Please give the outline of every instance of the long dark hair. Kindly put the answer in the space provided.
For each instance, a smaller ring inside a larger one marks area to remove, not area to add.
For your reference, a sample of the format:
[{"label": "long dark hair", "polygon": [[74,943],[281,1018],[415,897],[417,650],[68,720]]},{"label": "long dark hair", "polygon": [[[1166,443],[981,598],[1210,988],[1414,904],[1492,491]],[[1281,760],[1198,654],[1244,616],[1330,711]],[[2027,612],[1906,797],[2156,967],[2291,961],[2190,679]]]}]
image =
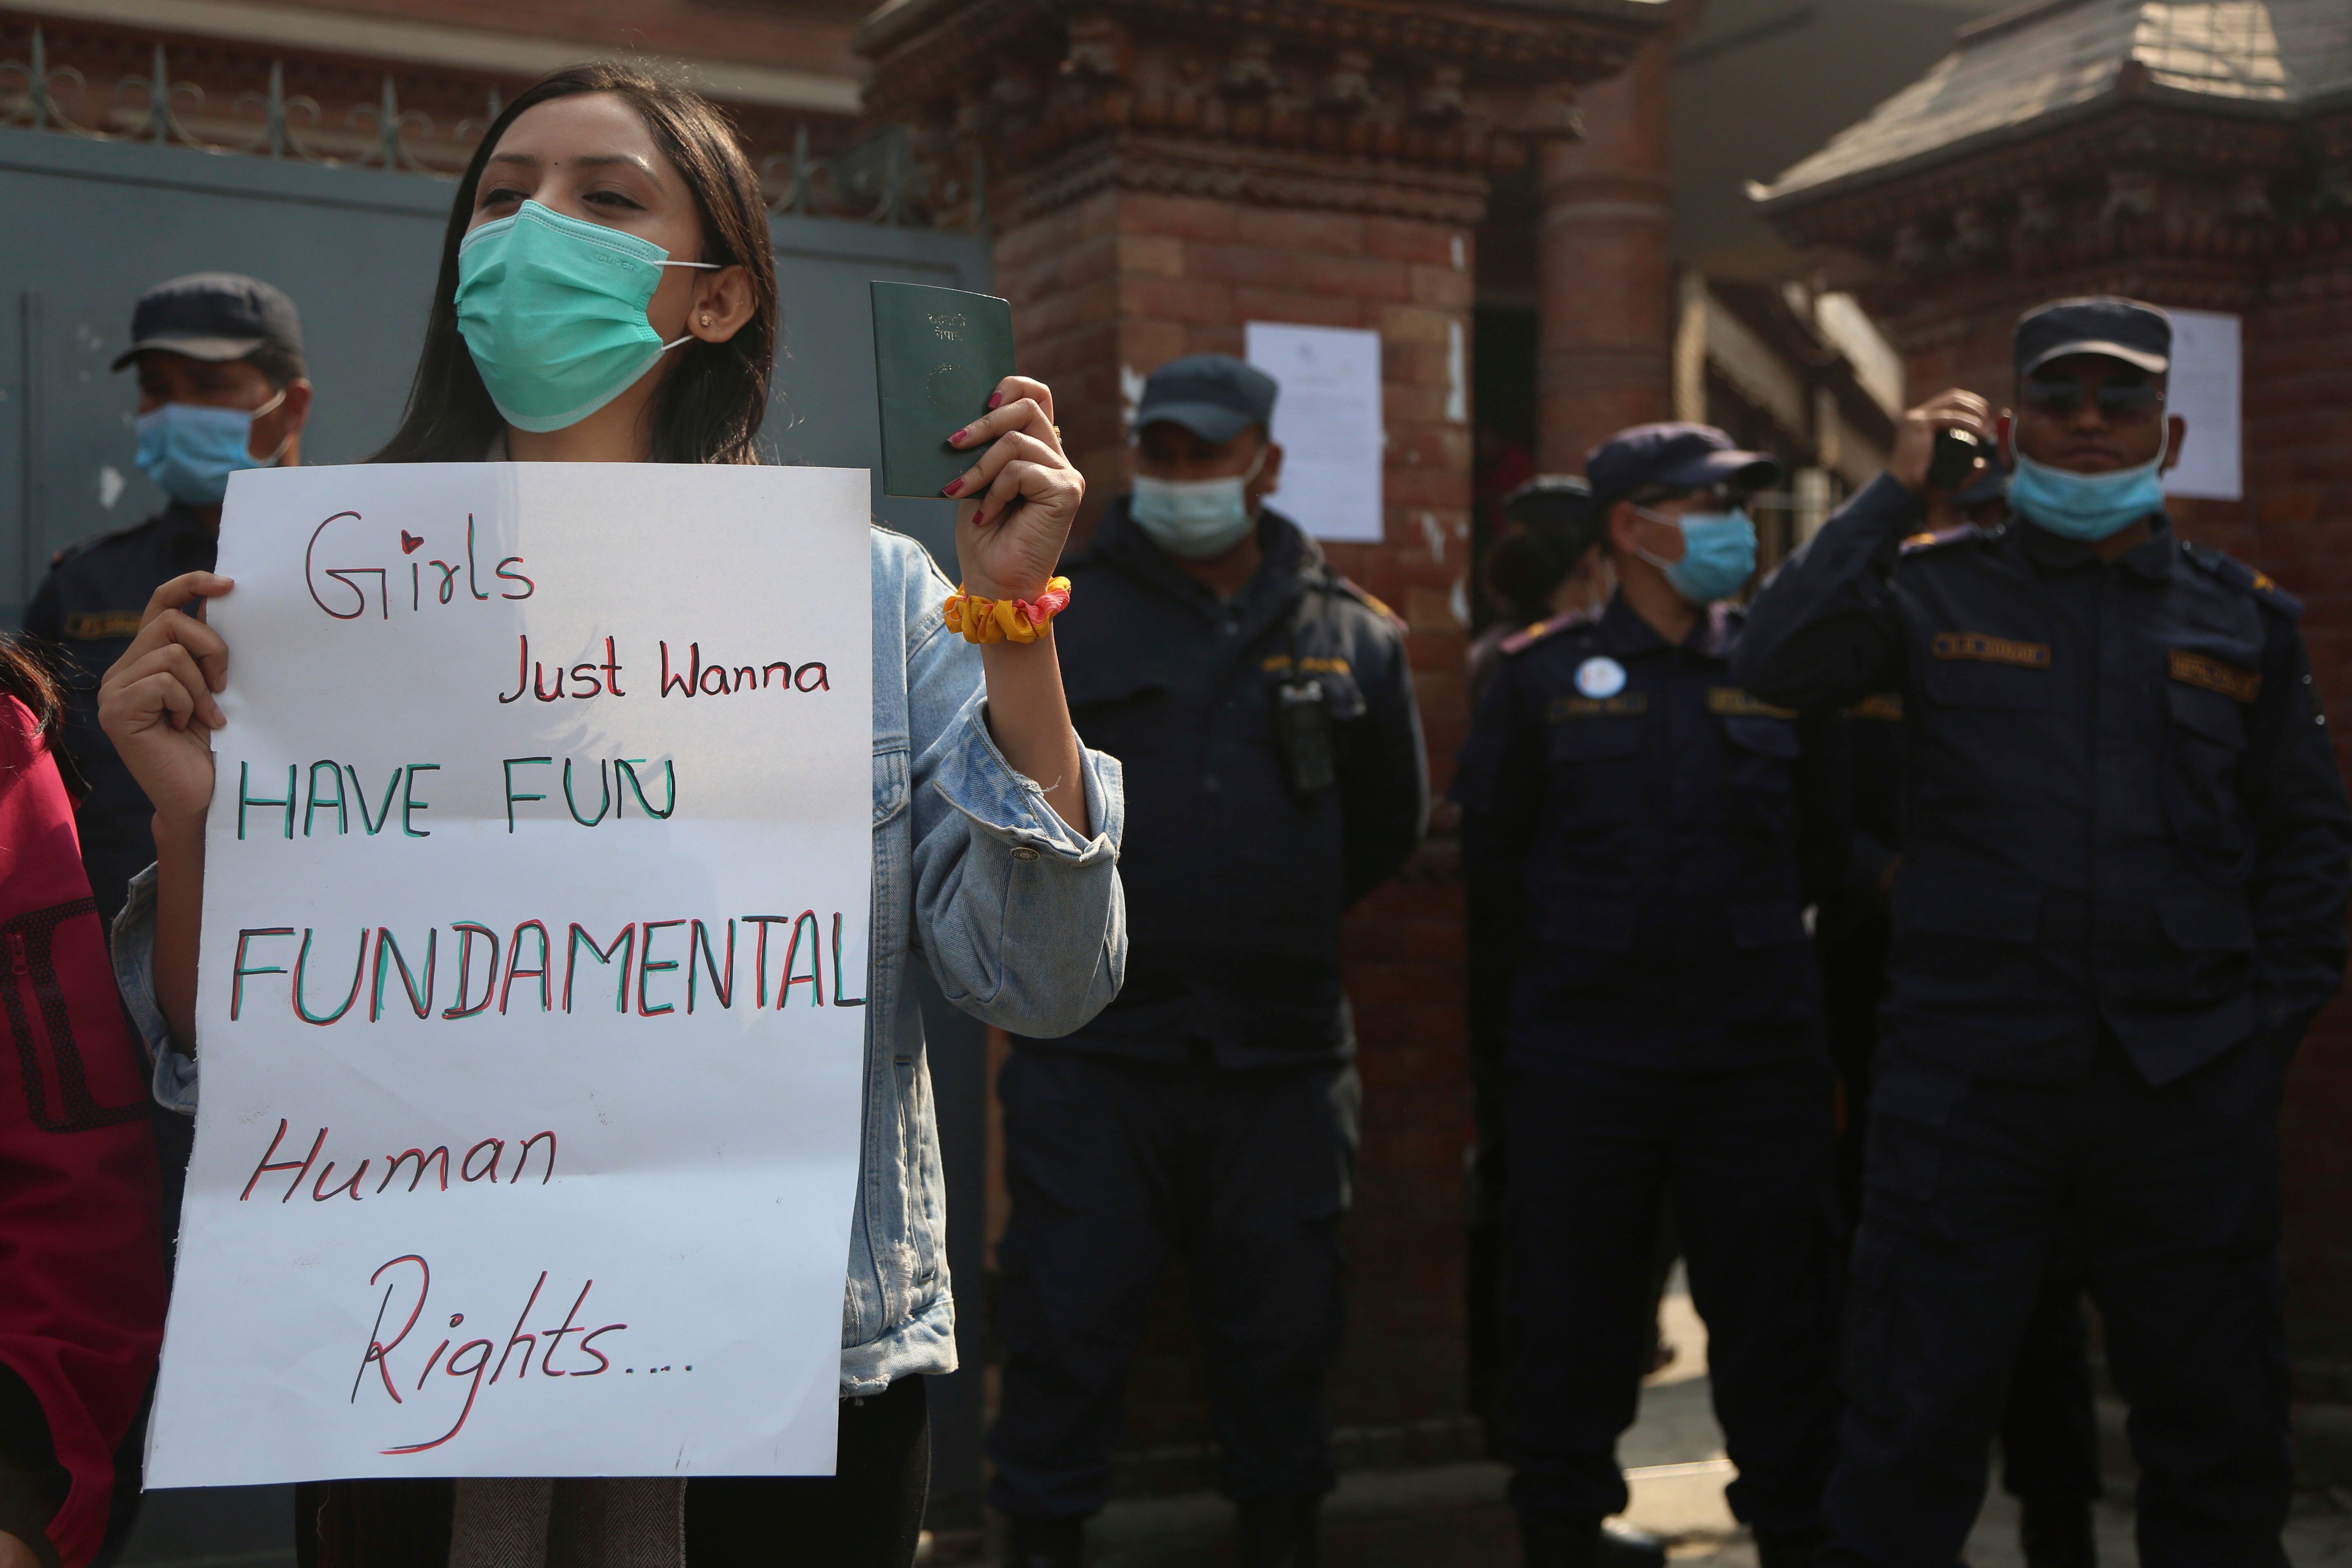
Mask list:
[{"label": "long dark hair", "polygon": [[581,94],[609,93],[634,108],[694,196],[702,220],[703,260],[746,268],[751,281],[755,309],[742,329],[723,344],[696,340],[683,345],[648,406],[651,461],[756,463],[755,441],[765,414],[779,315],[772,253],[759,184],[723,112],[699,96],[627,64],[595,62],[559,68],[518,96],[488,128],[457,186],[422,352],[401,425],[373,462],[478,460],[504,426],[457,326],[457,248],[467,231],[486,163],[516,118],[538,103]]},{"label": "long dark hair", "polygon": [[14,697],[23,703],[35,720],[34,744],[51,752],[70,796],[79,801],[88,794],[87,785],[69,752],[58,745],[58,733],[67,717],[66,692],[61,676],[39,644],[20,636],[0,631],[0,698]]}]

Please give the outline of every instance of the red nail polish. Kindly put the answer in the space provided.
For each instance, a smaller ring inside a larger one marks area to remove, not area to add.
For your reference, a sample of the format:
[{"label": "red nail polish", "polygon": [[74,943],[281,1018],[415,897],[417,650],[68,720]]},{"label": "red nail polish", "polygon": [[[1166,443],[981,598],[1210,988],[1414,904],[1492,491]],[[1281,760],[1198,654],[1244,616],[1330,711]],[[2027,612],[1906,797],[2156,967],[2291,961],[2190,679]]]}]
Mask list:
[{"label": "red nail polish", "polygon": [[951,481],[943,488],[943,495],[953,497],[963,488],[964,480],[960,478]]},{"label": "red nail polish", "polygon": [[966,439],[969,433],[969,426],[953,432],[948,438],[948,443],[951,446],[960,444]]},{"label": "red nail polish", "polygon": [[984,525],[987,520],[987,513],[982,510],[976,513],[973,521],[975,527]]},{"label": "red nail polish", "polygon": [[992,395],[987,406],[992,409],[995,408],[1003,404],[1004,395],[1001,391]]}]

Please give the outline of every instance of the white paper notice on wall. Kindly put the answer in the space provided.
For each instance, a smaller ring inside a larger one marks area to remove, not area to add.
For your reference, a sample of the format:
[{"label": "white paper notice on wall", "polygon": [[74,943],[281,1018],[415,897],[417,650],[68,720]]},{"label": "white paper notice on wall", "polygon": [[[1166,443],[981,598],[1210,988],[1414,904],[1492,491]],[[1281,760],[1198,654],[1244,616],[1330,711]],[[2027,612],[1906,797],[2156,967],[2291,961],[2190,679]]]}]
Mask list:
[{"label": "white paper notice on wall", "polygon": [[2168,308],[2174,333],[2168,392],[2168,412],[2184,417],[2188,430],[2178,465],[2165,477],[2164,490],[2169,494],[2190,498],[2236,500],[2242,498],[2242,367],[2241,318],[2233,314]]},{"label": "white paper notice on wall", "polygon": [[150,1448],[149,1484],[169,1488],[355,1477],[831,1473],[837,1421],[841,1296],[858,1158],[871,848],[871,612],[866,473],[784,467],[467,463],[245,470],[230,482],[218,565],[236,584],[210,612],[232,650],[210,816],[197,1012],[202,1100]]},{"label": "white paper notice on wall", "polygon": [[1385,443],[1381,397],[1381,341],[1377,331],[1252,321],[1244,329],[1248,362],[1275,378],[1280,386],[1274,413],[1272,436],[1285,449],[1279,491],[1269,503],[1318,540],[1379,542],[1383,536],[1383,471]]}]

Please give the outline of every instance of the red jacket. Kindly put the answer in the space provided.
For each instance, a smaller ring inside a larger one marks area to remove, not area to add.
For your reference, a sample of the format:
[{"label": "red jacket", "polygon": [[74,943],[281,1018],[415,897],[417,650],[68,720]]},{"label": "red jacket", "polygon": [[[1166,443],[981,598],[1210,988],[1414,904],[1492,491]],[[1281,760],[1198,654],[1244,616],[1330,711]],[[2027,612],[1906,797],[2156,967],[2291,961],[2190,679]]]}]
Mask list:
[{"label": "red jacket", "polygon": [[34,1430],[20,1391],[0,1390],[0,1528],[54,1552],[68,1568],[86,1563],[102,1544],[114,1486],[113,1454],[129,1430],[157,1363],[167,1293],[159,1225],[159,1178],[143,1067],[117,992],[98,914],[80,859],[71,803],[26,707],[0,696],[0,1037],[8,1048],[0,1058],[0,1384],[12,1373],[31,1394],[47,1431]]}]

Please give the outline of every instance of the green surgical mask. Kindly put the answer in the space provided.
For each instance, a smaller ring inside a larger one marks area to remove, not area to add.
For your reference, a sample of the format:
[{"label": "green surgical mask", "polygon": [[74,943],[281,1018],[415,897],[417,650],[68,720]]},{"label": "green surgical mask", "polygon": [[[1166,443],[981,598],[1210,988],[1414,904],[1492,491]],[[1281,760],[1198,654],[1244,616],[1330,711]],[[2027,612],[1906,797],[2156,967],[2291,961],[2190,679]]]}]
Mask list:
[{"label": "green surgical mask", "polygon": [[528,198],[515,214],[471,230],[458,245],[457,326],[493,402],[508,423],[525,431],[546,432],[573,426],[619,396],[667,351],[688,337],[665,343],[647,320],[646,310],[666,266],[716,269],[719,264],[671,261],[664,248],[619,230],[562,216]]}]

